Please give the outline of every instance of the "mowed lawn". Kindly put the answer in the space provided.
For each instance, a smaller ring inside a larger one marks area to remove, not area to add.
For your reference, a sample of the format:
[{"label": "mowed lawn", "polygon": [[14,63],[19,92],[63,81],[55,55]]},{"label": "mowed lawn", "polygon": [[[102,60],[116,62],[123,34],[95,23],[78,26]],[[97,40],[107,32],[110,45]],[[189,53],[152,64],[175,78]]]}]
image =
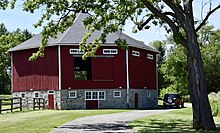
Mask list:
[{"label": "mowed lawn", "polygon": [[[167,133],[207,133],[207,131],[201,131],[203,130],[196,131],[193,129],[192,128],[192,108],[186,108],[182,109],[177,109],[173,111],[171,111],[167,113],[157,115],[153,115],[138,119],[129,124],[129,126],[130,126],[136,130],[141,133],[162,133],[160,132]],[[220,133],[220,116],[214,118],[217,128],[217,130],[211,133]]]},{"label": "mowed lawn", "polygon": [[101,109],[97,110],[48,110],[44,110],[36,111],[22,112],[8,113],[0,114],[0,133],[46,133],[50,131],[54,128],[72,120],[82,117],[94,115],[107,114],[122,112],[128,111],[130,110],[116,110],[118,109],[113,110],[103,109],[104,110]]}]

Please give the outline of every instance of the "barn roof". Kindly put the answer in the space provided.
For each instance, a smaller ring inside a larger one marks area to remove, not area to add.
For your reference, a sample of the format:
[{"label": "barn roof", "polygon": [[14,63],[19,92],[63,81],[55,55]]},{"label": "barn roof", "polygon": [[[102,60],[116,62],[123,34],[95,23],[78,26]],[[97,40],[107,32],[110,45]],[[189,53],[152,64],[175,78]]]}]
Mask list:
[{"label": "barn roof", "polygon": [[[58,33],[58,35],[56,39],[54,38],[49,38],[48,41],[48,46],[67,45],[79,45],[83,37],[86,32],[87,31],[82,22],[83,19],[89,16],[89,14],[87,13],[79,13],[76,18],[72,26],[68,28],[65,32],[61,33]],[[122,32],[119,31],[115,33],[111,33],[107,35],[106,42],[103,46],[115,46],[114,41],[115,43],[115,40],[119,38],[119,37],[126,40],[129,46],[135,47],[151,51],[155,52],[159,52],[158,51],[144,44],[143,42],[136,40],[133,38],[127,35]],[[41,34],[38,34],[33,37],[17,46],[9,50],[9,52],[22,50],[27,49],[35,48],[39,48],[41,44]],[[92,43],[96,37],[97,39],[101,33],[101,31],[94,31],[96,32],[92,33],[91,37],[88,38],[87,43]]]}]

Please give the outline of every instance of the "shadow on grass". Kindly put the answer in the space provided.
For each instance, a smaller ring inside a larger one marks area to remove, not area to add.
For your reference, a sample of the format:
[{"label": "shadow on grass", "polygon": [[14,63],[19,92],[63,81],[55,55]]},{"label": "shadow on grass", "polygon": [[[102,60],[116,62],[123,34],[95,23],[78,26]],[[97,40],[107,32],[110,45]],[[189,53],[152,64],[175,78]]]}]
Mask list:
[{"label": "shadow on grass", "polygon": [[131,127],[127,126],[127,123],[129,122],[124,121],[126,122],[122,121],[123,122],[118,121],[117,123],[100,123],[84,124],[79,124],[79,125],[76,123],[66,124],[59,127],[55,127],[58,128],[57,132],[62,132],[66,130],[66,131],[73,132],[78,130],[82,130],[82,129],[86,132],[109,132],[107,133],[113,132],[117,132],[117,133],[122,131],[126,131],[130,129],[131,131]]},{"label": "shadow on grass", "polygon": [[[173,118],[175,119],[169,118],[171,119],[164,120],[152,119],[148,119],[148,120],[147,124],[146,121],[138,120],[135,121],[135,124],[130,124],[131,127],[135,129],[138,129],[138,132],[143,133],[162,133],[160,132],[169,133],[207,133],[207,131],[201,130],[195,131],[197,130],[192,129],[192,121],[189,122],[188,120],[178,119]],[[217,130],[215,131],[211,131],[209,132],[215,133],[219,133],[220,131],[220,125],[215,125],[217,126]]]}]

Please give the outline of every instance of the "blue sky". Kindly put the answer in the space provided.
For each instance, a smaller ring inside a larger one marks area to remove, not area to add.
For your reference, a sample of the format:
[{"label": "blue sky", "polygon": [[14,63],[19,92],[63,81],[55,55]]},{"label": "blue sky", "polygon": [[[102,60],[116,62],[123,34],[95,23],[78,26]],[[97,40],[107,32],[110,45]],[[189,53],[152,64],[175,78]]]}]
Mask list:
[{"label": "blue sky", "polygon": [[[7,27],[9,31],[12,31],[16,29],[17,28],[23,29],[27,29],[33,33],[36,34],[40,33],[41,29],[42,28],[37,28],[37,29],[33,27],[33,23],[34,25],[40,17],[42,13],[40,10],[36,12],[33,14],[22,11],[21,6],[19,4],[19,2],[14,10],[8,10],[4,11],[0,10],[0,23],[4,23]],[[147,44],[155,40],[161,40],[165,39],[165,30],[164,32],[163,28],[153,27],[148,30],[137,32],[139,33],[132,33],[132,23],[128,21],[125,27],[125,31],[124,32],[130,36],[138,40],[145,42],[145,44]],[[220,10],[219,10],[211,16],[209,20],[209,24],[213,25],[217,28],[220,28]],[[196,4],[195,2],[194,5],[195,15],[197,19],[201,19],[201,15],[202,1],[204,2],[206,0],[196,0]],[[220,4],[219,0],[213,0],[213,6],[219,4]],[[204,16],[207,10],[208,6],[205,6],[203,10],[203,16]]]}]

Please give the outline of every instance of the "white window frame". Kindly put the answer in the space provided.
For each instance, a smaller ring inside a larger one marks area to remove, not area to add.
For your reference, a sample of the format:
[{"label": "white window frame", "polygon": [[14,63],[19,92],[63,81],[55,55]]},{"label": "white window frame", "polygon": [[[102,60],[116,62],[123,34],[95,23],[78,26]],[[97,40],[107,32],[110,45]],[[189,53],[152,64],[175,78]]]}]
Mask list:
[{"label": "white window frame", "polygon": [[[69,91],[69,98],[77,98],[77,91]],[[72,92],[74,95],[72,97]]]},{"label": "white window frame", "polygon": [[[106,96],[106,95],[105,91],[85,91],[85,96],[85,100],[105,100]],[[90,99],[89,97],[88,99],[86,94],[89,93],[91,94]],[[100,98],[101,95],[99,94],[104,93],[104,98]],[[97,98],[94,98],[93,95],[94,94],[97,93]]]},{"label": "white window frame", "polygon": [[[37,98],[41,97],[39,95],[39,92],[35,92],[34,95],[35,98]],[[36,97],[36,93],[38,96]]]},{"label": "white window frame", "polygon": [[[105,100],[106,98],[106,92],[104,91],[99,91],[98,94],[98,99],[101,100]],[[100,98],[100,93],[104,93],[104,98]]]},{"label": "white window frame", "polygon": [[54,90],[48,90],[48,94],[54,94]]},{"label": "white window frame", "polygon": [[151,92],[147,92],[147,97],[151,97]]},{"label": "white window frame", "polygon": [[140,57],[140,52],[138,51],[132,50],[132,54],[133,56]]},{"label": "white window frame", "polygon": [[[121,91],[113,91],[113,97],[121,97]],[[118,93],[119,93],[119,95],[115,95]]]},{"label": "white window frame", "polygon": [[153,54],[147,54],[147,59],[149,59],[153,60],[154,57]]},{"label": "white window frame", "polygon": [[80,49],[71,49],[70,48],[69,53],[72,54],[80,55],[86,53],[84,51],[80,51]]},{"label": "white window frame", "polygon": [[[118,49],[103,49],[103,54],[118,54]],[[110,52],[107,52],[108,51]]]}]

